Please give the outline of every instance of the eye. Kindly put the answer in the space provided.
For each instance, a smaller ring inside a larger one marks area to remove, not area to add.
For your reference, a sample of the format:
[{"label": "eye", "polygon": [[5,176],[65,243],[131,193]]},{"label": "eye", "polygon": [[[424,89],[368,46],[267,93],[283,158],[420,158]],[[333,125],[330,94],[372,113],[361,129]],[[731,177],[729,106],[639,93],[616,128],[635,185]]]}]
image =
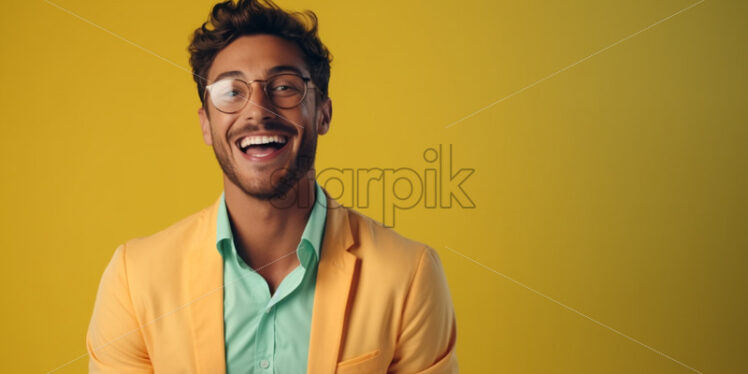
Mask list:
[{"label": "eye", "polygon": [[284,74],[282,75],[276,76],[270,79],[268,83],[268,92],[272,94],[283,96],[294,96],[299,94],[303,91],[304,83],[303,79],[295,75]]},{"label": "eye", "polygon": [[228,79],[217,82],[213,87],[212,91],[216,100],[223,102],[234,102],[243,100],[247,96],[246,88],[241,81]]},{"label": "eye", "polygon": [[273,84],[269,87],[271,91],[277,92],[292,91],[298,91],[298,88],[292,84],[287,83],[283,82],[273,82]]},{"label": "eye", "polygon": [[217,93],[217,98],[223,101],[234,101],[242,99],[244,96],[244,94],[242,90],[234,88],[229,88],[225,90]]}]

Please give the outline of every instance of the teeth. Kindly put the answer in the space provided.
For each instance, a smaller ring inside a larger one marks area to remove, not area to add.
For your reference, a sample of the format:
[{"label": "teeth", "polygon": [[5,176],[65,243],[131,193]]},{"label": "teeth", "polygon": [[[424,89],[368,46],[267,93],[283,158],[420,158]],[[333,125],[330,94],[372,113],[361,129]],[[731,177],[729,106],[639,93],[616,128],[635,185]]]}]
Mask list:
[{"label": "teeth", "polygon": [[285,137],[277,135],[271,136],[248,136],[241,139],[239,146],[243,149],[252,145],[262,145],[266,144],[273,143],[285,144],[287,141]]}]

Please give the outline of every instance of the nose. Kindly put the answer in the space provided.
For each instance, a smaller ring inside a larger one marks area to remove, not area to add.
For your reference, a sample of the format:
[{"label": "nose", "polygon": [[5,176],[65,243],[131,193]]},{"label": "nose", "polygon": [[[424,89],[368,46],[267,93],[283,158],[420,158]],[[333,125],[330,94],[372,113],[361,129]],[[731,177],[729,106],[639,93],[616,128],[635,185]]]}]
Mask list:
[{"label": "nose", "polygon": [[250,96],[246,105],[245,106],[244,114],[246,119],[263,120],[267,120],[277,116],[276,111],[270,99],[265,91],[263,82],[252,82],[250,85]]}]

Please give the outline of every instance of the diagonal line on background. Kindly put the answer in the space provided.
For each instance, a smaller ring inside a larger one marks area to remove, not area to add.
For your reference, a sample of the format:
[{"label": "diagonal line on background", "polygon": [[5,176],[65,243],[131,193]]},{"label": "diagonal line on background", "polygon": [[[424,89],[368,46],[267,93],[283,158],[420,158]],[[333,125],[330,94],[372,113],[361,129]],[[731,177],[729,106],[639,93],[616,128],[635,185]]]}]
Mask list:
[{"label": "diagonal line on background", "polygon": [[[72,16],[109,34],[114,37],[123,41],[153,56],[178,68],[189,73],[194,75],[191,71],[184,67],[138,44],[133,42],[126,38],[103,27],[59,5],[48,0],[42,0],[46,3]],[[198,76],[198,78],[205,79],[203,78]]]},{"label": "diagonal line on background", "polygon": [[538,291],[478,261],[448,246],[444,246],[449,250],[478,265],[485,269],[510,281],[546,299],[570,311],[591,321],[596,324],[609,330],[623,337],[648,349],[653,352],[674,362],[697,373],[703,374],[702,372],[666,354],[660,351],[601,322],[585,314]]},{"label": "diagonal line on background", "polygon": [[704,2],[706,0],[701,0],[684,8],[640,30],[621,39],[616,42],[605,47],[557,71],[526,86],[483,107],[472,113],[445,126],[445,128],[450,128],[496,105],[533,87],[569,69],[605,51],[625,41],[634,37],[639,34],[652,28],[663,22]]},{"label": "diagonal line on background", "polygon": [[[42,0],[46,3],[70,15],[111,35],[116,38],[121,40],[161,60],[182,70],[207,83],[208,79],[192,72],[188,69],[160,55],[155,52],[136,43],[85,18],[59,5],[48,0]],[[303,129],[303,126],[268,108],[262,106],[249,99],[249,102],[281,118],[298,127]]]}]

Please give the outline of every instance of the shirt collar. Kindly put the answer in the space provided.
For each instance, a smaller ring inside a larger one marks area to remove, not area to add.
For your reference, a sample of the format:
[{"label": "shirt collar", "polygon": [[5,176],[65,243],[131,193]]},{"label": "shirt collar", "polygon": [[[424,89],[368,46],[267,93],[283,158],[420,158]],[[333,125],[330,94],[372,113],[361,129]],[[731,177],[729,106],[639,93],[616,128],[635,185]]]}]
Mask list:
[{"label": "shirt collar", "polygon": [[[297,248],[297,255],[301,258],[300,250],[305,247],[304,242],[311,246],[315,255],[314,260],[318,261],[323,238],[326,220],[327,206],[326,195],[320,185],[315,180],[316,194],[315,202],[305,227],[299,244]],[[225,257],[225,250],[235,250],[230,222],[225,200],[225,193],[221,193],[217,214],[216,247],[220,254]],[[302,260],[302,265],[306,262]]]}]

